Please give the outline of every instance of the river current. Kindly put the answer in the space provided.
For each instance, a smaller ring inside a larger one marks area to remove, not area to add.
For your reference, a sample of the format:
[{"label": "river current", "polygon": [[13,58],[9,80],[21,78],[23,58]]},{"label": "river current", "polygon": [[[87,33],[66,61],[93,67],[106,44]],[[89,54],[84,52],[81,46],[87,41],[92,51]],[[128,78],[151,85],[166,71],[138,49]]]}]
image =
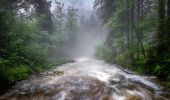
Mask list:
[{"label": "river current", "polygon": [[[101,60],[97,60],[89,58],[79,58],[75,60],[75,62],[62,65],[51,71],[44,72],[38,75],[33,75],[27,80],[22,81],[18,83],[10,90],[4,95],[0,97],[0,100],[170,100],[169,94],[163,91],[163,87],[159,85],[156,81],[156,77],[147,76],[143,76],[132,74],[134,73],[130,74],[126,73],[114,65],[111,65]],[[56,75],[57,70],[59,70],[63,72]]]}]

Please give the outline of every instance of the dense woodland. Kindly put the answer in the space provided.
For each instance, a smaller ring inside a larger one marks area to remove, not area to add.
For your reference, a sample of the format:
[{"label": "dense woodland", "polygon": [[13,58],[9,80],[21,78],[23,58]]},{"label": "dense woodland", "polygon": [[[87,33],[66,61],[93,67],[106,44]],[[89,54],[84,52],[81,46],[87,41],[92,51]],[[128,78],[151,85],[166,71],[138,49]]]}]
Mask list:
[{"label": "dense woodland", "polygon": [[89,18],[84,18],[86,17],[77,15],[78,9],[70,6],[65,6],[65,3],[55,2],[55,6],[53,10],[51,10],[51,1],[43,0],[0,0],[0,80],[2,84],[0,88],[2,91],[17,82],[23,80],[27,79],[31,74],[37,74],[44,71],[52,68],[55,66],[68,62],[72,62],[72,57],[74,56],[75,46],[78,45],[82,45],[77,43],[79,37],[81,40],[83,37],[78,36],[80,31],[82,34],[85,30],[94,31],[93,27],[98,28],[100,32],[99,26],[99,22],[98,24],[97,20],[93,13]]},{"label": "dense woodland", "polygon": [[[73,54],[69,51],[75,51],[72,48],[76,43],[78,33],[88,29],[94,32],[93,26],[100,32],[100,26],[98,20],[102,20],[102,26],[108,26],[109,32],[105,42],[103,44],[96,47],[96,57],[104,60],[110,63],[116,63],[122,66],[126,69],[130,69],[140,74],[152,75],[157,76],[165,83],[167,87],[170,86],[170,12],[170,0],[95,0],[94,5],[96,16],[94,14],[87,19],[83,16],[79,17],[77,13],[78,9],[69,6],[65,8],[64,4],[57,2],[54,11],[51,10],[51,1],[43,0],[0,0],[0,82],[5,85],[0,86],[1,91],[17,82],[28,78],[29,75],[38,73],[44,70],[50,69],[54,66],[71,61],[70,58]],[[96,18],[97,15],[100,18]]]},{"label": "dense woodland", "polygon": [[[27,1],[19,0],[1,0],[0,3],[0,60],[0,80],[5,86],[2,85],[1,88],[5,88],[13,84],[18,81],[26,79],[30,74],[34,73],[34,74],[50,68],[55,65],[61,64],[70,60],[65,58],[67,54],[65,53],[69,46],[69,45],[73,44],[72,37],[70,37],[68,32],[72,31],[76,31],[77,25],[77,21],[76,23],[77,17],[76,12],[77,10],[70,6],[65,12],[62,11],[64,5],[60,3],[57,4],[53,12],[50,10],[51,6],[51,2],[44,0],[25,0]],[[64,52],[63,49],[67,49]]]},{"label": "dense woodland", "polygon": [[170,66],[169,68],[170,62],[170,0],[95,0],[94,6],[97,14],[103,22],[103,24],[107,24],[110,30],[109,34],[104,45],[98,46],[96,56],[107,61],[111,63],[116,63],[124,67],[135,71],[140,74],[153,75],[158,76],[162,80],[167,82],[165,84],[170,86]]}]

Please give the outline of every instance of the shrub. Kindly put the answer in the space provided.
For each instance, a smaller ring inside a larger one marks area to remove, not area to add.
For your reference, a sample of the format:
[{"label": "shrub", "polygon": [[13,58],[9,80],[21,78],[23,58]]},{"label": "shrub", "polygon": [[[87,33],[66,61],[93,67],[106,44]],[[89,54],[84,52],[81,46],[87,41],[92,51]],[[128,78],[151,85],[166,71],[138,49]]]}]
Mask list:
[{"label": "shrub", "polygon": [[21,66],[11,67],[3,67],[0,69],[0,73],[1,79],[5,80],[7,83],[12,84],[18,81],[26,79],[30,73],[30,68],[29,67],[24,65],[19,65]]},{"label": "shrub", "polygon": [[96,47],[96,51],[95,56],[99,59],[105,60],[106,62],[113,63],[114,59],[113,60],[114,56],[112,55],[114,55],[111,49],[106,46],[102,45],[103,46],[98,46]]},{"label": "shrub", "polygon": [[116,56],[115,61],[116,63],[124,67],[128,68],[132,67],[130,65],[130,60],[128,58],[128,53],[126,52],[127,53],[123,53]]}]

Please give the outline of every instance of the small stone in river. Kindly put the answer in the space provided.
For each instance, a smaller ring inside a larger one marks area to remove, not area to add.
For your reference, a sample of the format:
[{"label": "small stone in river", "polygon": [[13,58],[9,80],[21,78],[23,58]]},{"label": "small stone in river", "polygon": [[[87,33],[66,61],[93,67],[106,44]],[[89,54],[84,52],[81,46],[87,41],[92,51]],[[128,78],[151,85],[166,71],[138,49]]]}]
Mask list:
[{"label": "small stone in river", "polygon": [[109,80],[110,84],[114,85],[115,84],[120,84],[118,83],[122,82],[126,80],[125,76],[124,76],[120,74],[117,74],[112,77],[111,78],[110,82]]},{"label": "small stone in river", "polygon": [[22,92],[24,91],[20,92],[19,94],[24,95],[26,95],[26,92]]}]

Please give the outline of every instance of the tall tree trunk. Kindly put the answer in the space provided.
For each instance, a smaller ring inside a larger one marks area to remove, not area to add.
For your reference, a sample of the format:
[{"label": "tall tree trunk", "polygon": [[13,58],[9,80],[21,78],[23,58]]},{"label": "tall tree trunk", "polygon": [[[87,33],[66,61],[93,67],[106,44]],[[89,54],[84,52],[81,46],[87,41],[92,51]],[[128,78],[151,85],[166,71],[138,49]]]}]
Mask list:
[{"label": "tall tree trunk", "polygon": [[[130,28],[131,32],[130,37],[131,41],[130,39],[131,49],[134,47],[134,36],[135,24],[135,20],[134,16],[135,12],[134,11],[135,7],[134,0],[131,0],[131,4],[130,11],[131,17],[130,15],[131,19],[130,17],[131,21],[131,30]],[[130,53],[131,61],[133,64],[134,58],[134,50],[131,50]]]},{"label": "tall tree trunk", "polygon": [[120,49],[122,49],[122,53],[124,53],[125,49],[124,48],[124,40],[123,42],[124,36],[124,30],[122,30],[121,35],[122,39],[121,44],[122,44],[122,48]]},{"label": "tall tree trunk", "polygon": [[[141,9],[140,19],[143,20],[144,16],[144,0],[138,0],[140,1]],[[142,29],[141,31],[141,34],[140,35],[142,43],[143,43],[144,34]]]},{"label": "tall tree trunk", "polygon": [[165,0],[158,0],[159,5],[158,12],[159,16],[159,20],[158,33],[158,37],[160,40],[163,36],[164,38],[165,30],[164,28],[165,24]]},{"label": "tall tree trunk", "polygon": [[165,0],[158,0],[158,5],[159,3],[158,9],[158,13],[159,17],[158,22],[159,22],[158,29],[158,35],[157,33],[158,37],[157,36],[158,39],[158,44],[157,51],[157,55],[161,57],[162,56],[164,55],[165,48],[164,44],[165,32]]},{"label": "tall tree trunk", "polygon": [[144,49],[143,43],[141,39],[139,34],[142,32],[138,33],[135,34],[137,34],[137,38],[139,43],[141,47],[142,52],[144,57],[146,56]]},{"label": "tall tree trunk", "polygon": [[168,10],[167,8],[167,14],[166,27],[166,31],[167,29],[166,34],[166,38],[169,39],[170,37],[170,28],[169,30],[170,26],[170,0],[168,0],[167,6]]},{"label": "tall tree trunk", "polygon": [[[137,11],[136,15],[136,19],[137,19],[136,21],[137,25],[140,21],[140,13],[141,15],[140,2],[142,0],[137,0],[137,8],[136,13]],[[138,46],[137,59],[141,58],[140,57],[140,44],[138,38],[137,40],[137,48]],[[137,34],[136,37],[138,35],[138,31],[140,31],[139,28],[136,28],[135,33]]]},{"label": "tall tree trunk", "polygon": [[164,31],[165,21],[165,0],[158,0],[159,6],[158,12],[159,16],[159,21],[158,34],[159,37],[157,38],[161,39],[164,35],[165,29]]},{"label": "tall tree trunk", "polygon": [[37,14],[42,17],[42,15],[44,19],[40,21],[42,22],[40,23],[41,25],[41,29],[50,33],[52,33],[54,29],[52,19],[52,14],[50,9],[51,5],[51,1],[43,0],[36,0],[34,1],[35,5],[34,3],[36,10]]},{"label": "tall tree trunk", "polygon": [[170,17],[170,0],[168,0],[167,6],[168,10],[167,8],[168,12],[167,10],[167,16]]},{"label": "tall tree trunk", "polygon": [[134,34],[135,26],[135,22],[134,13],[135,15],[134,8],[135,10],[134,0],[131,0],[131,4],[132,2],[130,13],[131,11],[131,47],[133,47],[134,41]]},{"label": "tall tree trunk", "polygon": [[[145,57],[145,53],[142,39],[143,35],[143,30],[142,30],[138,28],[137,28],[135,32],[136,32],[136,33],[137,38],[138,42],[139,47],[138,45],[139,49],[141,46],[141,50],[144,57]],[[140,0],[138,0],[137,3],[137,24],[141,19],[142,21],[143,15],[142,16],[143,13],[143,7],[140,6],[143,6],[143,2]],[[139,53],[140,53],[140,52],[139,51]]]},{"label": "tall tree trunk", "polygon": [[126,11],[127,15],[127,47],[129,51],[130,49],[130,27],[129,29],[130,24],[128,23],[130,23],[129,18],[130,20],[129,7],[129,0],[127,0],[127,13]]}]

